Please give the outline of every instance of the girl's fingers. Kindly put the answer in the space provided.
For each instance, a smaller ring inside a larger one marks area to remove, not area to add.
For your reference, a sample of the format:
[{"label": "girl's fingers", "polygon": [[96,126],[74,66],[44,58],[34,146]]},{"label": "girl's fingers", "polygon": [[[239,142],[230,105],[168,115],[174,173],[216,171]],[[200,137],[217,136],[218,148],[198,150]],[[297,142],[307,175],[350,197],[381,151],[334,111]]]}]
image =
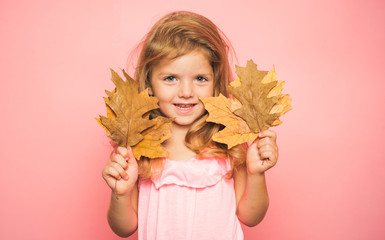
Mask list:
[{"label": "girl's fingers", "polygon": [[266,152],[261,152],[260,156],[261,158],[262,159],[266,159],[273,160],[274,158],[273,152],[269,151],[264,151]]},{"label": "girl's fingers", "polygon": [[259,150],[265,146],[269,145],[270,146],[276,151],[278,151],[278,147],[276,143],[276,134],[274,131],[268,130],[264,130],[266,131],[260,132],[258,137],[259,141],[257,142],[257,146]]},{"label": "girl's fingers", "polygon": [[123,156],[123,158],[127,158],[128,154],[128,152],[127,148],[122,147],[118,147],[117,149],[117,153]]},{"label": "girl's fingers", "polygon": [[118,154],[114,155],[111,159],[111,161],[117,163],[121,166],[122,166],[122,168],[126,169],[128,165],[127,162],[122,155]]},{"label": "girl's fingers", "polygon": [[112,165],[115,170],[118,171],[120,177],[122,177],[124,179],[128,179],[128,175],[124,169],[123,169],[121,165],[117,163],[113,163],[113,165]]},{"label": "girl's fingers", "polygon": [[111,166],[107,168],[106,169],[104,173],[105,177],[105,179],[106,181],[108,176],[119,180],[120,178],[120,176],[119,172],[113,167]]},{"label": "girl's fingers", "polygon": [[121,178],[127,179],[128,175],[126,171],[128,165],[121,155],[117,154],[112,157],[110,161],[106,166],[103,172],[103,175],[105,179],[109,176],[119,180]]},{"label": "girl's fingers", "polygon": [[271,143],[271,140],[269,138],[265,137],[260,139],[259,139],[257,143],[257,147],[260,148],[265,145],[267,145]]},{"label": "girl's fingers", "polygon": [[276,148],[273,146],[269,144],[265,144],[267,145],[260,146],[258,149],[260,153],[261,152],[269,151],[271,152],[276,151]]},{"label": "girl's fingers", "polygon": [[263,138],[258,141],[257,146],[260,151],[266,149],[264,148],[270,149],[274,149],[272,150],[278,151],[278,147],[275,142],[274,142],[269,138]]},{"label": "girl's fingers", "polygon": [[261,159],[267,159],[275,161],[278,157],[278,147],[275,141],[276,137],[276,136],[275,132],[268,130],[261,132],[262,137],[261,137],[257,143],[257,145],[259,153]]},{"label": "girl's fingers", "polygon": [[259,138],[263,138],[267,137],[273,139],[271,140],[276,141],[276,133],[274,131],[270,130],[267,130],[260,132],[258,135]]}]

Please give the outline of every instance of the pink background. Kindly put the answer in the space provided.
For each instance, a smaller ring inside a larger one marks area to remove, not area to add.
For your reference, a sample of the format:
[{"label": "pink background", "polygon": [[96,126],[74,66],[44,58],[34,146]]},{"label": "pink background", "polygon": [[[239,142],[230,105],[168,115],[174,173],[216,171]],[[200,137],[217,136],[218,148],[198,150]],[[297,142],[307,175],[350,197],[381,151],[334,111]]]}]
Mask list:
[{"label": "pink background", "polygon": [[283,124],[275,129],[279,135],[280,157],[278,165],[267,174],[271,205],[265,220],[257,227],[244,229],[246,239],[294,239],[298,240],[349,239],[385,239],[385,152],[383,138],[385,131],[384,96],[385,30],[385,3],[379,0],[362,1],[334,0],[312,1],[301,0],[285,1],[218,1],[196,0],[185,3],[177,0],[147,1],[99,1],[3,0],[0,4],[0,71],[1,75],[0,98],[1,105],[0,166],[1,201],[0,210],[0,239],[118,239],[107,226],[106,215],[110,191],[101,176],[101,171],[109,156],[110,148],[105,132],[93,118],[105,113],[103,98],[105,89],[113,89],[109,69],[124,68],[130,53],[156,20],[171,10],[187,10],[199,12],[211,19],[227,34],[237,52],[238,63],[243,66],[250,57],[263,69],[270,70],[274,64],[279,78],[287,82],[284,92],[292,95],[294,109],[282,118]]}]

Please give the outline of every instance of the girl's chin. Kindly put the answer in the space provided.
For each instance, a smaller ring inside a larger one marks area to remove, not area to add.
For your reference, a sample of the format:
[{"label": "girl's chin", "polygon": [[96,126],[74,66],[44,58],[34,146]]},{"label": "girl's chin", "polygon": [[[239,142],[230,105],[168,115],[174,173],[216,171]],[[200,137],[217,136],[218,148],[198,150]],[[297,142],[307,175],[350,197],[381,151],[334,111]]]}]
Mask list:
[{"label": "girl's chin", "polygon": [[185,117],[177,116],[176,118],[175,116],[173,123],[180,126],[188,126],[188,127],[192,125],[196,120],[200,118],[200,116],[196,117],[198,116],[190,116],[186,117],[185,115]]},{"label": "girl's chin", "polygon": [[180,126],[184,126],[187,127],[191,126],[191,124],[196,120],[188,120],[180,119],[176,118],[175,120],[174,118],[173,124]]}]

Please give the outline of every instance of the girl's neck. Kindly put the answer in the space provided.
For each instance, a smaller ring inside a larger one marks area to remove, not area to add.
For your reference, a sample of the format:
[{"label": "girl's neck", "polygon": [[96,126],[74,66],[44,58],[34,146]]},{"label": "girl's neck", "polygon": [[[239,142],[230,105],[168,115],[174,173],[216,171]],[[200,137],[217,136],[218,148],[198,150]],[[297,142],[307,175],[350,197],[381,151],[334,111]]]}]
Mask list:
[{"label": "girl's neck", "polygon": [[174,160],[180,160],[182,161],[191,159],[192,157],[196,155],[196,153],[195,153],[188,148],[185,144],[185,137],[188,131],[190,126],[183,126],[172,123],[171,132],[172,130],[172,137],[171,137],[164,142],[163,145],[167,150],[170,154],[167,158]]}]

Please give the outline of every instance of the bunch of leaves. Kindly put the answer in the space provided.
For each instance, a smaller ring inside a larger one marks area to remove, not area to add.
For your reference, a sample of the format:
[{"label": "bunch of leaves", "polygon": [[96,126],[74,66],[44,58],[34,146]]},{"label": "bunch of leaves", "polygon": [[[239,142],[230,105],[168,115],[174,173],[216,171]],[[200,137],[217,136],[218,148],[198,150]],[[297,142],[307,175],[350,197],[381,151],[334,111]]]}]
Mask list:
[{"label": "bunch of leaves", "polygon": [[234,98],[227,98],[221,94],[217,97],[201,98],[206,110],[210,113],[206,121],[225,125],[224,129],[214,134],[213,140],[217,142],[226,144],[229,149],[236,145],[249,141],[253,141],[258,137],[258,133],[267,129],[271,126],[276,126],[282,123],[279,118],[284,114],[291,109],[291,100],[288,94],[281,94],[285,81],[276,81],[277,75],[274,68],[270,71],[259,71],[256,64],[250,59],[245,67],[236,66],[237,79],[228,86],[228,90]]},{"label": "bunch of leaves", "polygon": [[154,97],[149,96],[147,89],[139,93],[138,88],[138,83],[133,79],[123,70],[125,81],[114,71],[111,68],[112,80],[116,87],[112,92],[106,90],[107,97],[104,98],[107,111],[107,116],[102,116],[96,119],[99,123],[107,132],[112,140],[119,146],[126,147],[130,146],[136,159],[140,159],[141,156],[152,158],[166,157],[168,153],[160,144],[171,136],[170,126],[171,128],[171,120],[167,118],[160,116],[153,119],[150,118],[150,111],[158,108],[158,99]]}]

